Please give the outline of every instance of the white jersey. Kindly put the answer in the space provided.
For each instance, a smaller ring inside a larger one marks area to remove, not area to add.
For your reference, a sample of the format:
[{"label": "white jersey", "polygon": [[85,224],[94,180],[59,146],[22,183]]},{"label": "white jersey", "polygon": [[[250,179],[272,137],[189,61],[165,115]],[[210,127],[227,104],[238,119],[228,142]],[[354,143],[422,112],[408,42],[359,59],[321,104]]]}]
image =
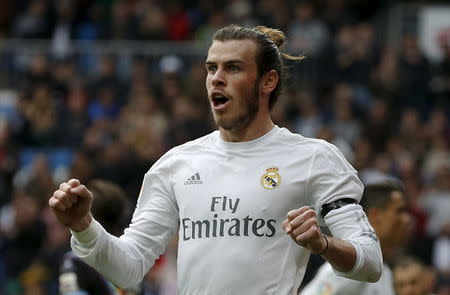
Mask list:
[{"label": "white jersey", "polygon": [[146,174],[131,224],[120,239],[107,235],[97,222],[93,221],[88,229],[80,233],[73,233],[72,248],[77,255],[96,268],[109,279],[120,286],[139,282],[164,249],[171,236],[178,231],[179,237],[178,260],[178,294],[278,294],[296,294],[303,277],[309,256],[309,251],[293,242],[283,231],[282,224],[288,211],[304,206],[310,206],[319,212],[322,204],[345,198],[360,200],[363,189],[356,172],[335,147],[325,141],[303,137],[276,126],[270,132],[253,141],[236,143],[226,142],[221,139],[218,131],[170,150]]},{"label": "white jersey", "polygon": [[334,272],[330,264],[325,262],[319,269],[316,275],[313,279],[299,294],[302,295],[374,295],[395,295],[391,269],[386,265],[384,265],[382,274],[378,282],[374,283],[370,283],[353,280],[338,276]]}]

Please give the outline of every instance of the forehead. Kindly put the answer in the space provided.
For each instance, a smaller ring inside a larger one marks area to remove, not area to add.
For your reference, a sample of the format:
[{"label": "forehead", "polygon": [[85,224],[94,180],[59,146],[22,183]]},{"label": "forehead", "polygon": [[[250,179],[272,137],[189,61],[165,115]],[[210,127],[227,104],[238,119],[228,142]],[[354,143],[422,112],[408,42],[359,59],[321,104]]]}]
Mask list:
[{"label": "forehead", "polygon": [[248,39],[242,40],[230,40],[222,41],[214,40],[212,44],[209,49],[207,58],[206,62],[222,63],[233,60],[239,60],[248,63],[255,62],[255,60],[257,49],[257,45],[255,41]]},{"label": "forehead", "polygon": [[404,194],[400,191],[394,191],[392,192],[391,193],[391,197],[389,205],[390,208],[396,208],[401,207],[406,205],[406,200]]},{"label": "forehead", "polygon": [[408,266],[399,268],[394,271],[394,275],[396,279],[400,281],[404,280],[408,280],[415,279],[418,277],[420,277],[422,273],[421,270],[420,266],[418,265],[413,264]]}]

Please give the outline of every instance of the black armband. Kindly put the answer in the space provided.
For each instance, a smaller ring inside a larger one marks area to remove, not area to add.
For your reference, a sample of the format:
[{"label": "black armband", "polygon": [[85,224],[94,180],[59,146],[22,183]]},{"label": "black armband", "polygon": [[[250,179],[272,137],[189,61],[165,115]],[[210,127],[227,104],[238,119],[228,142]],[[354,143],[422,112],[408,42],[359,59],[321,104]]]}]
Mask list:
[{"label": "black armband", "polygon": [[346,205],[353,204],[357,204],[357,201],[353,199],[349,198],[343,198],[345,199],[340,199],[331,203],[326,204],[322,205],[321,215],[323,219],[330,211],[331,211],[342,207]]}]

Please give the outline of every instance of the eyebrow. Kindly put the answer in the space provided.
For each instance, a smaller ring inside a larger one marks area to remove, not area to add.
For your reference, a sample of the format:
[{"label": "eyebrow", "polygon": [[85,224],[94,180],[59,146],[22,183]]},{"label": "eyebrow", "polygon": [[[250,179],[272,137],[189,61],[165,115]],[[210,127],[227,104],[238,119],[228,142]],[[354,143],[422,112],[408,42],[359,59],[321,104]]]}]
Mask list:
[{"label": "eyebrow", "polygon": [[[229,60],[224,63],[225,65],[236,64],[244,64],[244,61],[240,60]],[[211,61],[207,61],[206,60],[205,65],[209,65],[218,64],[215,62]]]}]

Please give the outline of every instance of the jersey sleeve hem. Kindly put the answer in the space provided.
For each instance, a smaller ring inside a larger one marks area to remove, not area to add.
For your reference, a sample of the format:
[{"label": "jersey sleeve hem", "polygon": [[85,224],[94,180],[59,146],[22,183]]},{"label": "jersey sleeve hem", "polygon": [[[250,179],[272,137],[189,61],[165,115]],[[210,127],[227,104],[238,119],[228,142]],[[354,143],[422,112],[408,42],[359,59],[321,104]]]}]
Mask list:
[{"label": "jersey sleeve hem", "polygon": [[103,229],[99,222],[94,219],[92,219],[92,220],[88,227],[82,231],[78,232],[71,230],[70,231],[72,235],[79,244],[88,244],[88,243],[96,240],[102,231]]}]

